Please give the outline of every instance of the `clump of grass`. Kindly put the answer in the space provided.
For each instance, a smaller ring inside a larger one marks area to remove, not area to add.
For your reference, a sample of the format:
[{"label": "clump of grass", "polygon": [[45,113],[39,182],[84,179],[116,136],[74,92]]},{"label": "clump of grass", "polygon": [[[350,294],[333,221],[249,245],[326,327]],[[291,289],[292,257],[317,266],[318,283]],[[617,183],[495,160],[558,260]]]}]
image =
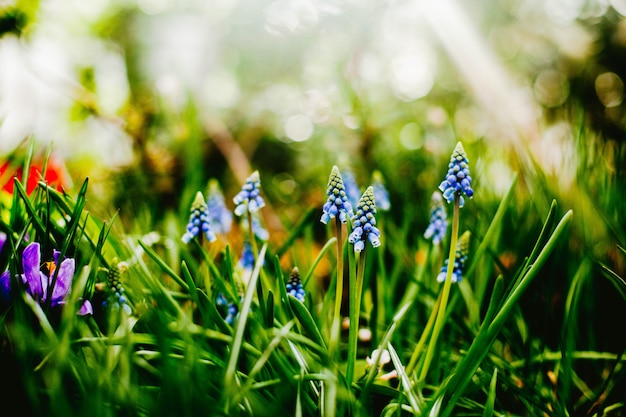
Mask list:
[{"label": "clump of grass", "polygon": [[[212,211],[200,191],[196,190],[190,217],[177,220],[169,235],[146,230],[142,237],[112,232],[113,218],[103,221],[86,212],[87,179],[75,196],[53,189],[42,180],[30,195],[17,179],[10,204],[2,208],[0,267],[15,284],[2,300],[0,352],[4,363],[12,363],[9,379],[22,382],[13,388],[21,393],[21,415],[95,416],[226,415],[257,416],[436,415],[569,414],[582,404],[619,410],[623,403],[602,404],[603,393],[609,393],[623,374],[621,353],[578,351],[573,336],[585,269],[581,269],[568,293],[565,345],[557,352],[531,339],[521,306],[523,297],[541,276],[555,251],[562,249],[573,214],[569,210],[561,215],[553,202],[537,235],[523,238],[533,243],[528,253],[518,253],[519,263],[507,269],[500,256],[507,218],[515,213],[516,179],[486,223],[476,222],[468,212],[461,218],[462,197],[473,197],[467,154],[460,143],[453,152],[447,176],[439,189],[452,206],[450,238],[444,232],[416,233],[411,224],[376,218],[379,202],[374,185],[367,188],[353,210],[337,166],[332,168],[321,218],[323,224],[335,219],[333,231],[308,262],[298,265],[289,254],[298,242],[312,243],[317,220],[295,226],[280,248],[257,236],[254,215],[259,215],[265,205],[260,186],[260,172],[253,172],[234,199],[234,215],[245,217],[247,230],[225,227],[216,235],[211,225],[219,224],[220,210]],[[22,286],[22,254],[35,241],[44,253],[75,259],[76,270],[68,296],[58,308],[43,304]],[[609,360],[614,364],[608,383],[595,393],[574,371],[573,361],[583,358],[597,363]],[[324,260],[333,266],[331,287],[317,287],[316,267]],[[349,332],[341,332],[341,305],[349,304]],[[623,278],[606,267],[605,275],[624,294]],[[244,269],[236,255],[247,247],[254,256]],[[77,315],[86,299],[94,305],[92,314]],[[349,271],[348,299],[343,296],[344,270]],[[441,230],[447,217],[440,212],[433,217]],[[402,263],[409,253],[420,255],[415,262]],[[448,260],[442,259],[439,248],[448,244]],[[311,220],[310,211],[321,209],[308,207],[302,217]],[[581,396],[597,399],[589,405]],[[462,234],[462,224],[472,231]],[[371,176],[379,187],[379,175]],[[378,256],[367,256],[375,248]],[[428,201],[411,201],[428,206]]]}]

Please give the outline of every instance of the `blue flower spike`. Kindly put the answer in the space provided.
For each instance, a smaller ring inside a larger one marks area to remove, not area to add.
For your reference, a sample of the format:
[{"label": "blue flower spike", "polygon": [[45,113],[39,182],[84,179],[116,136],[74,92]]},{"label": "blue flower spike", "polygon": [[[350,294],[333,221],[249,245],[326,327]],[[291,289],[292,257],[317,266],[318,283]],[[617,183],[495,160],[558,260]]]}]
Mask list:
[{"label": "blue flower spike", "polygon": [[209,242],[214,242],[217,238],[217,237],[210,224],[208,207],[201,192],[197,192],[196,196],[192,204],[190,211],[190,217],[186,229],[186,231],[182,237],[182,241],[186,244],[196,237],[202,232]]},{"label": "blue flower spike", "polygon": [[286,286],[286,290],[287,294],[291,295],[297,299],[301,302],[304,302],[305,296],[305,291],[302,285],[301,278],[298,268],[294,267],[287,282]]},{"label": "blue flower spike", "polygon": [[245,241],[243,245],[241,256],[239,260],[237,265],[241,268],[245,270],[249,270],[249,271],[253,270],[255,263],[255,258],[252,246],[248,241]]},{"label": "blue flower spike", "polygon": [[377,207],[380,211],[388,211],[391,205],[390,203],[389,194],[384,184],[382,175],[380,171],[377,170],[372,173],[372,185],[374,189],[374,194]]},{"label": "blue flower spike", "polygon": [[433,244],[438,245],[446,237],[448,223],[447,220],[447,216],[445,208],[443,204],[443,199],[441,193],[437,191],[434,191],[431,198],[430,215],[430,222],[424,234],[425,239],[432,239]]},{"label": "blue flower spike", "polygon": [[[454,283],[461,281],[462,277],[462,273],[465,265],[469,248],[470,231],[465,231],[460,237],[457,246],[454,263],[451,281]],[[448,267],[448,259],[446,259],[445,263],[437,277],[437,282],[443,282],[446,278]]]},{"label": "blue flower spike", "polygon": [[348,238],[349,243],[354,244],[354,251],[359,252],[364,251],[366,240],[371,243],[372,247],[376,247],[380,246],[380,232],[376,225],[375,215],[376,213],[376,207],[373,187],[369,186],[361,197],[356,209],[356,213],[352,218],[352,231]]},{"label": "blue flower spike", "polygon": [[110,268],[107,275],[107,283],[109,291],[109,298],[103,302],[103,306],[107,306],[113,310],[119,310],[120,308],[127,314],[131,314],[132,310],[128,303],[125,293],[125,290],[120,275],[128,270],[128,264],[124,262],[119,262],[118,264]]},{"label": "blue flower spike", "polygon": [[214,179],[209,180],[207,202],[210,224],[213,230],[217,233],[224,235],[228,234],[231,229],[232,223],[232,212],[227,208],[222,190],[217,180],[213,178]]},{"label": "blue flower spike", "polygon": [[341,223],[346,223],[348,218],[353,215],[353,210],[348,198],[341,174],[337,166],[333,166],[327,187],[327,201],[323,207],[323,213],[320,220],[322,223],[327,224],[330,219],[338,217]]},{"label": "blue flower spike", "polygon": [[440,183],[439,188],[443,194],[444,199],[449,203],[453,201],[456,195],[460,197],[459,206],[463,208],[464,202],[463,194],[469,198],[472,198],[474,193],[471,184],[472,180],[469,169],[469,162],[466,154],[461,142],[458,142],[451,156],[445,180]]},{"label": "blue flower spike", "polygon": [[260,209],[265,206],[265,201],[260,195],[260,191],[261,185],[258,171],[254,171],[247,179],[241,191],[232,199],[236,206],[234,210],[235,215],[241,216],[248,211],[252,213],[256,212]]},{"label": "blue flower spike", "polygon": [[226,297],[225,297],[223,293],[219,293],[216,300],[216,305],[221,307],[225,310],[225,314],[224,318],[225,322],[232,326],[234,323],[237,316],[239,312],[238,306],[233,302],[228,301]]}]

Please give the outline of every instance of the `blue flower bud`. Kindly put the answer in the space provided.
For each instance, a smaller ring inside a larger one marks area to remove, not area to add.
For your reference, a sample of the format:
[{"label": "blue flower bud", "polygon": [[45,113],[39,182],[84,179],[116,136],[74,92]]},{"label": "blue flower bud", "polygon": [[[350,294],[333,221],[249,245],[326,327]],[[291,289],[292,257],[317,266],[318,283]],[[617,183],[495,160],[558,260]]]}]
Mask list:
[{"label": "blue flower bud", "polygon": [[190,211],[190,217],[186,229],[186,231],[182,237],[182,241],[187,244],[202,231],[209,242],[214,242],[217,238],[209,223],[209,218],[208,207],[201,192],[197,192],[196,196],[192,204]]},{"label": "blue flower bud", "polygon": [[376,207],[373,187],[371,186],[366,189],[357,206],[355,215],[352,217],[353,229],[348,238],[349,243],[354,244],[354,248],[355,252],[361,252],[365,247],[365,242],[366,238],[374,248],[380,246],[380,232],[376,225],[375,217],[376,211]]},{"label": "blue flower bud", "polygon": [[[462,274],[466,261],[469,248],[470,231],[465,231],[459,238],[457,245],[451,280],[453,284],[462,280]],[[446,259],[445,263],[436,279],[440,282],[445,281],[447,275],[449,259]]]},{"label": "blue flower bud", "polygon": [[320,220],[322,223],[327,224],[330,219],[338,217],[339,221],[342,223],[346,223],[348,216],[352,217],[352,206],[349,201],[341,174],[337,166],[333,166],[327,187],[327,201],[323,207],[323,213]]},{"label": "blue flower bud", "polygon": [[304,302],[306,292],[305,291],[302,284],[301,279],[298,268],[294,267],[286,284],[286,293],[293,296],[297,299],[302,302]]},{"label": "blue flower bud", "polygon": [[236,205],[234,212],[237,216],[243,215],[247,210],[252,213],[257,211],[265,206],[265,201],[260,195],[260,189],[261,185],[258,171],[254,171],[247,179],[246,183],[242,186],[242,190],[233,198],[233,201]]},{"label": "blue flower bud", "polygon": [[443,194],[444,199],[449,203],[453,201],[456,195],[460,197],[460,207],[463,207],[464,203],[463,194],[469,198],[472,198],[474,194],[471,184],[472,180],[469,169],[469,162],[461,142],[458,142],[451,156],[445,180],[440,183],[439,188]]}]

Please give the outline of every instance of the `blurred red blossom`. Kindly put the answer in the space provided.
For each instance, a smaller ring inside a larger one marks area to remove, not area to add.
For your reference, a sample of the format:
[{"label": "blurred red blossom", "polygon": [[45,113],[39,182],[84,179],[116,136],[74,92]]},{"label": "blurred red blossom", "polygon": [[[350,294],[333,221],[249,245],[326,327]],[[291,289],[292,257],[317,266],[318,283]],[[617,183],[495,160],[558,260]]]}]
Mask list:
[{"label": "blurred red blossom", "polygon": [[[45,175],[42,173],[44,165],[43,161],[34,160],[30,167],[26,187],[27,194],[30,195],[34,190],[40,180],[44,180],[48,185],[55,188],[60,191],[69,184],[63,164],[54,159],[49,158],[46,168]],[[0,188],[9,193],[13,193],[14,189],[14,178],[16,177],[22,182],[23,170],[22,164],[16,164],[10,160],[6,160],[0,164]]]}]

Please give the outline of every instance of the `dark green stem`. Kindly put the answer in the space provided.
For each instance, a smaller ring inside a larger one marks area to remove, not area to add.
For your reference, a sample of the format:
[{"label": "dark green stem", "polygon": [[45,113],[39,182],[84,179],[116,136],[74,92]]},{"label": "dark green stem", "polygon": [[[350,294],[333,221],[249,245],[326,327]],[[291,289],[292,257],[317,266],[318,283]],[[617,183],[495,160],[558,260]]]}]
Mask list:
[{"label": "dark green stem", "polygon": [[331,328],[330,341],[330,356],[334,358],[338,348],[340,339],[341,317],[341,310],[343,298],[343,274],[344,270],[343,263],[343,231],[342,224],[338,217],[336,217],[335,226],[336,226],[337,244],[337,274],[335,296],[335,301],[333,317]]},{"label": "dark green stem", "polygon": [[364,248],[359,257],[357,269],[357,273],[350,276],[350,297],[349,316],[350,320],[349,327],[348,352],[346,376],[348,387],[351,387],[354,376],[357,352],[358,332],[359,328],[360,308],[364,277],[365,263],[367,250]]},{"label": "dark green stem", "polygon": [[452,275],[454,268],[454,263],[456,255],[456,249],[458,238],[460,210],[460,196],[455,193],[450,245],[447,272],[441,295],[441,303],[438,309],[432,336],[429,344],[424,363],[419,376],[419,381],[424,381],[426,377],[435,352],[438,339],[444,325],[446,309],[450,292],[452,280]]}]

